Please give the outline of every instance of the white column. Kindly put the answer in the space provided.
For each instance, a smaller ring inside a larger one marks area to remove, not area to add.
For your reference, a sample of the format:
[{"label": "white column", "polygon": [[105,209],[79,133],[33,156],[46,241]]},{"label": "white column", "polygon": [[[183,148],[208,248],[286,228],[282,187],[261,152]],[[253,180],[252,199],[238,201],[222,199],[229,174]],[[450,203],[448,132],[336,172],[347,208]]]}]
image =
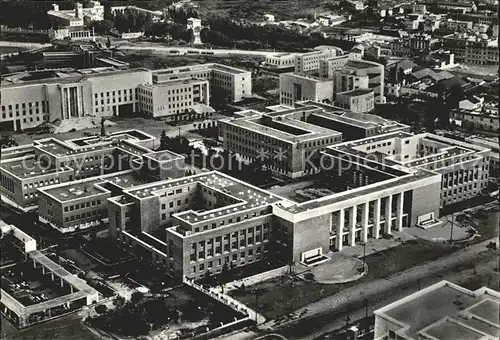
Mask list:
[{"label": "white column", "polygon": [[391,227],[392,213],[391,215],[392,199],[392,195],[391,195],[387,197],[385,203],[385,228],[384,227],[386,235],[387,234],[391,234],[392,232]]},{"label": "white column", "polygon": [[377,238],[377,240],[380,236],[380,223],[381,203],[381,199],[379,198],[374,201],[374,219],[373,234],[374,238]]},{"label": "white column", "polygon": [[357,214],[357,206],[355,205],[350,208],[349,213],[349,226],[348,241],[350,246],[354,246],[355,244],[355,233]]},{"label": "white column", "polygon": [[340,209],[338,212],[337,218],[336,235],[336,247],[338,251],[341,251],[343,247],[343,229],[345,217],[345,213],[344,209]]},{"label": "white column", "polygon": [[369,210],[369,201],[365,203],[364,203],[362,207],[361,213],[362,225],[362,242],[366,243],[368,238],[368,230]]},{"label": "white column", "polygon": [[396,210],[397,208],[396,215],[397,215],[396,222],[396,229],[399,231],[401,231],[403,227],[403,211],[404,195],[404,191],[396,196]]}]

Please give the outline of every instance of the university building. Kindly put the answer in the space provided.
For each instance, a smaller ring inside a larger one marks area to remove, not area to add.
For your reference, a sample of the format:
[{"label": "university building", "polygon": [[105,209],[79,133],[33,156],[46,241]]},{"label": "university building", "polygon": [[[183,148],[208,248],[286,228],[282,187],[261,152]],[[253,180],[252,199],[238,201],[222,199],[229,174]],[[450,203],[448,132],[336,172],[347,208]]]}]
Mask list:
[{"label": "university building", "polygon": [[392,131],[407,131],[410,127],[371,115],[363,117],[354,112],[347,112],[340,108],[310,101],[298,102],[295,108],[284,108],[280,111],[272,112],[260,112],[252,110],[237,112],[238,118],[231,118],[219,121],[219,137],[223,142],[224,148],[236,153],[244,159],[250,161],[260,158],[276,175],[291,178],[299,177],[315,172],[307,160],[317,158],[320,151],[330,145],[339,143],[343,139],[350,140]]},{"label": "university building", "polygon": [[[128,169],[134,165],[138,170],[141,164],[133,165],[133,161],[142,163],[144,157],[150,157],[156,138],[137,130],[130,130],[113,133],[105,137],[87,137],[70,140],[64,142],[54,138],[49,138],[35,141],[32,145],[2,149],[2,159],[0,165],[1,192],[3,201],[19,209],[26,211],[36,209],[41,188],[62,183],[66,186],[70,181],[80,180]],[[165,178],[166,174],[157,171],[152,173],[156,178]]]},{"label": "university building", "polygon": [[[450,189],[444,184],[454,179],[449,174],[458,175],[457,184],[452,183],[452,188],[458,188],[465,179],[461,177],[459,168],[472,160],[477,166],[466,184],[481,183],[481,164],[486,160],[487,148],[455,161],[457,151],[443,146],[447,139],[429,134],[413,135],[403,132],[391,133],[325,147],[321,152],[323,168],[319,174],[324,180],[326,191],[319,197],[298,201],[292,197],[283,197],[214,171],[187,177],[150,183],[123,190],[121,195],[108,199],[110,229],[118,244],[144,256],[165,267],[173,277],[180,280],[184,277],[198,279],[221,272],[225,268],[239,267],[267,259],[275,259],[285,264],[299,262],[309,265],[323,258],[331,250],[341,251],[344,247],[417,225],[425,228],[436,223],[444,193]],[[437,159],[451,162],[445,170],[434,165]],[[458,148],[473,149],[469,144]],[[415,162],[407,161],[415,156]],[[455,200],[464,199],[456,195]]]},{"label": "university building", "polygon": [[152,71],[154,83],[161,83],[173,80],[190,78],[203,79],[208,81],[210,85],[210,92],[214,95],[218,95],[226,97],[230,102],[237,102],[252,95],[252,89],[251,72],[220,64],[212,63],[198,65],[172,68]]}]

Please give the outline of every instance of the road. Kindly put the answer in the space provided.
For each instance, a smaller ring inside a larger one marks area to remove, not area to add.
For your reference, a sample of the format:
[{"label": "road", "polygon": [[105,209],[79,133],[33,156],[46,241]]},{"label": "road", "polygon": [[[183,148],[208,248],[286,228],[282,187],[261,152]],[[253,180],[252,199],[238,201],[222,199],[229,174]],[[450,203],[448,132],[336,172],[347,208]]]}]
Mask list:
[{"label": "road", "polygon": [[[417,282],[420,282],[422,288],[443,279],[447,279],[456,282],[460,282],[473,277],[473,269],[467,270],[457,270],[458,267],[474,263],[478,274],[484,273],[489,275],[498,265],[498,251],[488,250],[486,246],[492,239],[459,250],[449,255],[428,263],[423,264],[385,278],[359,284],[346,289],[337,294],[330,296],[296,311],[296,316],[306,311],[305,317],[276,325],[273,320],[259,327],[263,331],[267,330],[283,335],[289,339],[311,339],[345,325],[344,318],[349,314],[352,320],[358,319],[364,316],[365,312],[364,300],[367,299],[373,304],[369,309],[370,314],[376,309],[417,290]],[[222,337],[219,339],[253,339],[257,337],[257,333],[249,331],[228,337]]]},{"label": "road", "polygon": [[281,53],[283,52],[261,51],[250,50],[228,49],[203,49],[191,47],[181,46],[165,46],[153,43],[145,43],[141,45],[123,45],[116,47],[120,50],[127,51],[135,51],[133,50],[142,51],[151,50],[153,54],[168,54],[172,55],[169,51],[179,51],[180,54],[186,54],[189,49],[189,51],[208,52],[212,52],[216,55],[238,55],[257,56],[264,57]]}]

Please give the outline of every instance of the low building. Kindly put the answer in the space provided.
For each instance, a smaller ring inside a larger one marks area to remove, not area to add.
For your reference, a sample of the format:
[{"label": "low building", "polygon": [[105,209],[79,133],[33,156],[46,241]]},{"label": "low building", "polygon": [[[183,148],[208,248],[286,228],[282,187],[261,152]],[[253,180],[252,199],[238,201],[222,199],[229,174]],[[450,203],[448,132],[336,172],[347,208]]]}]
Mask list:
[{"label": "low building", "polygon": [[499,65],[499,52],[497,39],[490,39],[484,34],[454,33],[444,36],[441,40],[441,47],[453,53],[457,62],[466,64],[479,65]]},{"label": "low building", "polygon": [[480,97],[473,95],[459,101],[459,109],[471,111],[480,111],[484,103],[484,97]]},{"label": "low building", "polygon": [[450,118],[450,122],[469,131],[487,133],[496,135],[499,131],[499,118],[498,113],[489,113],[481,111],[473,111],[461,109],[454,109],[451,113]]},{"label": "low building", "polygon": [[374,340],[391,339],[405,339],[409,340],[426,339],[442,340],[459,338],[468,339],[494,339],[500,336],[500,324],[498,318],[500,307],[500,293],[487,287],[483,287],[473,291],[447,281],[441,281],[392,303],[375,311]]},{"label": "low building", "polygon": [[12,225],[6,225],[2,220],[1,224],[2,234],[7,233],[17,244],[21,244],[27,257],[26,261],[32,265],[32,270],[40,276],[48,278],[45,282],[49,282],[57,287],[61,295],[55,298],[31,304],[25,303],[30,299],[22,300],[18,299],[19,295],[9,280],[5,280],[5,284],[2,284],[1,294],[2,316],[7,317],[17,328],[24,328],[43,321],[50,318],[54,318],[62,314],[66,314],[86,306],[92,305],[100,300],[100,293],[90,286],[83,280],[67,271],[67,270],[36,249],[36,241],[16,227]]},{"label": "low building", "polygon": [[374,91],[371,89],[357,89],[348,91],[336,93],[335,98],[335,105],[353,112],[360,113],[364,113],[369,112],[373,110],[375,106]]},{"label": "low building", "polygon": [[266,59],[262,66],[264,66],[271,69],[292,71],[295,67],[295,61],[296,53],[280,53],[266,56]]}]

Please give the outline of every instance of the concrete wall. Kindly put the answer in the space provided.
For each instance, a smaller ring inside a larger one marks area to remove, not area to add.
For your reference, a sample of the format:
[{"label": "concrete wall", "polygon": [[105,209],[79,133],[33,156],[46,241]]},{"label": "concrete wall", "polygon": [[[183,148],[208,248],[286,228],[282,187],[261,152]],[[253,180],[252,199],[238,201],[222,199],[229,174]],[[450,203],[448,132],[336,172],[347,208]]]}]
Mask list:
[{"label": "concrete wall", "polygon": [[441,186],[439,182],[425,186],[417,187],[412,190],[412,202],[410,218],[410,226],[413,226],[417,224],[419,216],[430,213],[430,212],[434,212],[435,217],[439,217],[440,197]]}]

